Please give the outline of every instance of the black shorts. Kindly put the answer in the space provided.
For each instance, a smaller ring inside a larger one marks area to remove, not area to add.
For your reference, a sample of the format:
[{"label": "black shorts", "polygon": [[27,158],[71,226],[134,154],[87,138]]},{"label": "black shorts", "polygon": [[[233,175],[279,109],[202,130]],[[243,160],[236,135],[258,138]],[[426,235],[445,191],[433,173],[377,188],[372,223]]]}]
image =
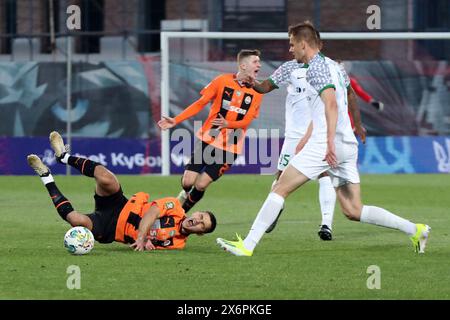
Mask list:
[{"label": "black shorts", "polygon": [[203,171],[207,173],[211,177],[214,182],[221,177],[231,166],[236,159],[238,155],[230,152],[219,149],[200,140],[196,144],[189,163],[185,166],[185,170],[188,170],[200,173]]},{"label": "black shorts", "polygon": [[128,200],[123,194],[121,187],[119,191],[112,195],[108,196],[100,196],[96,194],[94,195],[95,203],[95,212],[87,215],[92,220],[93,224],[92,232],[96,241],[103,243],[110,243],[114,241],[117,222],[122,208],[124,207]]}]

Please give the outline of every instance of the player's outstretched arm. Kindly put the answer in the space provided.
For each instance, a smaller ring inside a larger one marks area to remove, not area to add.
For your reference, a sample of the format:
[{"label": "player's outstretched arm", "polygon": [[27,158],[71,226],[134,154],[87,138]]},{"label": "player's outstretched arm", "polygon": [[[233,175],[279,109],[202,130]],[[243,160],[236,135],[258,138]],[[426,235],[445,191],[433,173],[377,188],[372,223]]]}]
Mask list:
[{"label": "player's outstretched arm", "polygon": [[154,246],[152,245],[150,240],[147,240],[147,235],[149,232],[151,227],[159,216],[160,212],[159,208],[155,204],[145,213],[144,213],[143,217],[140,222],[138,230],[138,235],[136,241],[129,246],[136,251],[144,251],[145,249],[150,250],[154,249]]},{"label": "player's outstretched arm", "polygon": [[185,120],[194,116],[198,113],[209,103],[210,97],[201,96],[200,98],[185,109],[184,111],[174,118],[168,117],[164,117],[158,122],[158,126],[163,130],[172,128]]},{"label": "player's outstretched arm", "polygon": [[260,82],[255,79],[254,81],[253,88],[253,89],[259,93],[264,94],[272,91],[277,88],[272,81],[269,80],[271,79],[267,79]]},{"label": "player's outstretched arm", "polygon": [[174,118],[163,116],[161,120],[158,121],[158,126],[163,130],[169,129],[175,126],[176,124],[176,122]]},{"label": "player's outstretched arm", "polygon": [[268,79],[261,81],[256,80],[255,76],[249,75],[245,75],[241,78],[238,78],[238,80],[243,82],[246,87],[252,88],[257,92],[261,94],[264,94],[269,92],[277,88],[277,86],[269,79]]}]

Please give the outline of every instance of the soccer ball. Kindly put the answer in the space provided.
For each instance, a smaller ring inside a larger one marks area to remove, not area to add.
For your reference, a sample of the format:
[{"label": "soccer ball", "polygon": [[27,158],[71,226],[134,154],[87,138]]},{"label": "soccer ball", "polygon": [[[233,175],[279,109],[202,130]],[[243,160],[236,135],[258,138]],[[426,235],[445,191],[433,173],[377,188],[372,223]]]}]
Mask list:
[{"label": "soccer ball", "polygon": [[72,228],[67,231],[64,237],[64,247],[71,253],[75,255],[83,255],[89,253],[93,249],[94,245],[94,237],[91,231],[85,227],[78,226]]}]

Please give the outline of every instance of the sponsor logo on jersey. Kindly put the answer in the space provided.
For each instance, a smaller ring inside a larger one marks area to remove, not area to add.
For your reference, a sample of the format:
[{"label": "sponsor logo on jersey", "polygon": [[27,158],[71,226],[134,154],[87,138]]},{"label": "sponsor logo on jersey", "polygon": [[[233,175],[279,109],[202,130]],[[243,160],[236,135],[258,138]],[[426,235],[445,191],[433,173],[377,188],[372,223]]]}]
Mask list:
[{"label": "sponsor logo on jersey", "polygon": [[253,99],[249,96],[247,96],[244,101],[246,105],[247,104],[250,104],[252,100]]},{"label": "sponsor logo on jersey", "polygon": [[166,202],[165,204],[165,208],[168,209],[173,209],[174,207],[174,203],[172,202]]},{"label": "sponsor logo on jersey", "polygon": [[223,108],[231,112],[233,112],[244,115],[247,113],[247,110],[242,109],[228,104],[223,103]]}]

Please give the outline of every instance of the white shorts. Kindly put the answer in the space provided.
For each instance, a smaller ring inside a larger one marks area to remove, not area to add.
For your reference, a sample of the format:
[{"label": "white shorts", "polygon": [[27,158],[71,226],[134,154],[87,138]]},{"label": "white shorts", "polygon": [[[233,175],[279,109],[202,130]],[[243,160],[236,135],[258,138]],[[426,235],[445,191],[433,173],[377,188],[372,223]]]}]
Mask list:
[{"label": "white shorts", "polygon": [[308,142],[302,150],[290,160],[291,165],[311,180],[316,180],[321,173],[326,172],[328,173],[332,181],[334,187],[338,187],[347,183],[361,183],[357,166],[358,150],[358,145],[353,143],[337,142],[335,146],[338,165],[335,169],[331,168],[328,163],[324,160],[327,147],[327,143],[310,143]]},{"label": "white shorts", "polygon": [[283,171],[288,165],[290,161],[295,155],[295,149],[302,137],[298,138],[287,138],[287,136],[284,140],[280,154],[278,162],[278,167],[277,165],[278,170]]}]

